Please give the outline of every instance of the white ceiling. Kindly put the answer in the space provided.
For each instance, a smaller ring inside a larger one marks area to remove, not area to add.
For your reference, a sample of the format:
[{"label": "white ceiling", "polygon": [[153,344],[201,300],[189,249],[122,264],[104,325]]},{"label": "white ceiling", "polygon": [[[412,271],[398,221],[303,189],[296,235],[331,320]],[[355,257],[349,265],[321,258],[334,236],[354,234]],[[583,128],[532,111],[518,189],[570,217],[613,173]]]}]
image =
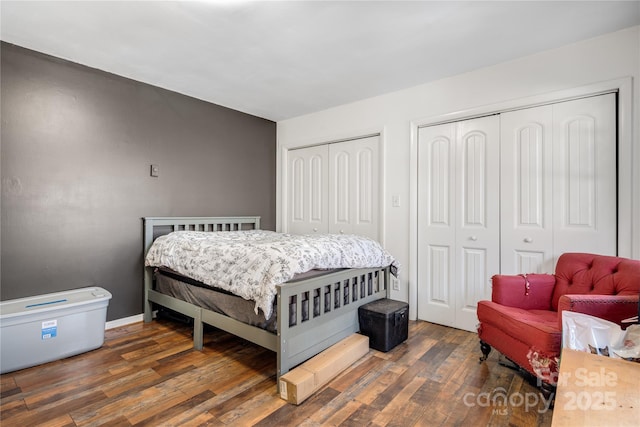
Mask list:
[{"label": "white ceiling", "polygon": [[275,121],[286,119],[465,72],[640,24],[640,1],[585,1],[489,2],[385,1],[317,2],[271,1],[255,2],[233,1],[172,2],[142,1],[28,2],[3,0],[0,4],[1,40]]}]

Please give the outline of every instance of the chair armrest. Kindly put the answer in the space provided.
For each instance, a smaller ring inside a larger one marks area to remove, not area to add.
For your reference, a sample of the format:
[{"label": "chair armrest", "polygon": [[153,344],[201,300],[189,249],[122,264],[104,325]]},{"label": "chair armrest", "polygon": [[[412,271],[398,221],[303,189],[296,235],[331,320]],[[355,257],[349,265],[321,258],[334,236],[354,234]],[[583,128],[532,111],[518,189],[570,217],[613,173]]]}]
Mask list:
[{"label": "chair armrest", "polygon": [[496,275],[492,277],[492,301],[502,305],[529,310],[535,309],[542,310],[551,310],[551,298],[555,284],[555,276],[547,274],[530,274],[528,275]]},{"label": "chair armrest", "polygon": [[583,295],[567,294],[560,297],[558,305],[558,319],[560,328],[562,328],[562,310],[571,311],[586,314],[613,322],[625,328],[630,324],[623,324],[622,320],[632,317],[638,314],[639,295]]}]

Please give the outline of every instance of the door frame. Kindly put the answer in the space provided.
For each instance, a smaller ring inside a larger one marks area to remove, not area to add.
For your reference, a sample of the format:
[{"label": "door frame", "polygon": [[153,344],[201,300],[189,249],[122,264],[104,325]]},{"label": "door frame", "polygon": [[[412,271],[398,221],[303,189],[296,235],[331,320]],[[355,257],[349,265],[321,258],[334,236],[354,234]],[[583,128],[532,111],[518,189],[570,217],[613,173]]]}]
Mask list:
[{"label": "door frame", "polygon": [[617,248],[619,256],[640,258],[640,231],[633,226],[633,213],[640,215],[640,197],[633,198],[633,189],[640,190],[640,171],[633,172],[632,164],[640,164],[640,146],[633,147],[632,130],[633,116],[632,112],[633,96],[632,76],[621,78],[538,95],[511,100],[415,120],[410,123],[411,131],[410,151],[409,226],[410,230],[408,282],[409,318],[417,321],[418,287],[418,240],[417,236],[418,228],[418,129],[422,127],[464,120],[516,110],[615,92],[617,95],[618,189],[618,213],[617,217],[618,225]]}]

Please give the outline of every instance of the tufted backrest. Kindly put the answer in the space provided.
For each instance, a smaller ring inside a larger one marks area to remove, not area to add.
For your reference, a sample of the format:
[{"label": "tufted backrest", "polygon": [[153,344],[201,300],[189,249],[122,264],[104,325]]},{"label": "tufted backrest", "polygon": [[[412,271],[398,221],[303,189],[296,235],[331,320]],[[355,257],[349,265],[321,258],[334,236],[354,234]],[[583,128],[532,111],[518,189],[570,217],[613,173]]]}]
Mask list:
[{"label": "tufted backrest", "polygon": [[617,257],[583,253],[565,253],[559,257],[556,267],[556,283],[552,298],[552,308],[557,312],[560,296],[567,294],[614,295],[635,295],[640,294],[640,261]]}]

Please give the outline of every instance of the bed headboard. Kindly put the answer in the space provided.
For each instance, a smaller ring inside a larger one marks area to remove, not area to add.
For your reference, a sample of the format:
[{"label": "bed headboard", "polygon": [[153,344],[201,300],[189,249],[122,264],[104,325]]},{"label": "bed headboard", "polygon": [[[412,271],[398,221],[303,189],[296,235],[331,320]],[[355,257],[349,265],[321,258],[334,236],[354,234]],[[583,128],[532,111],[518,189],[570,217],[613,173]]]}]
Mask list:
[{"label": "bed headboard", "polygon": [[143,217],[144,229],[144,234],[143,238],[144,246],[143,258],[144,306],[144,321],[149,322],[152,318],[152,306],[149,300],[149,292],[152,288],[152,272],[150,268],[144,267],[144,259],[154,240],[158,237],[169,233],[173,231],[183,230],[204,231],[228,231],[258,229],[260,228],[260,216],[244,216],[242,217]]},{"label": "bed headboard", "polygon": [[145,256],[151,245],[156,238],[174,231],[182,230],[203,231],[232,231],[241,230],[260,229],[260,216],[244,216],[242,217],[144,217],[144,254]]}]

